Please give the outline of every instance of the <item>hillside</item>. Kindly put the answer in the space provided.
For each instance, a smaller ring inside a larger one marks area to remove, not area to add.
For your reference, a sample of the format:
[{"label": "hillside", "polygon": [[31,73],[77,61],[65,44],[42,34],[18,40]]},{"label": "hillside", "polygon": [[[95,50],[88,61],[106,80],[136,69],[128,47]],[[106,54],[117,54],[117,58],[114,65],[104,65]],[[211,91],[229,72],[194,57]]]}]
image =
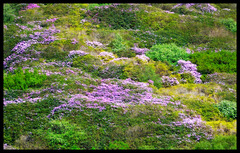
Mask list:
[{"label": "hillside", "polygon": [[3,104],[3,142],[4,149],[39,149],[98,150],[110,150],[114,149],[133,150],[138,149],[142,150],[197,149],[236,149],[236,126],[237,122],[236,79],[237,72],[236,43],[237,35],[236,12],[236,4],[232,3],[104,3],[95,4],[71,3],[39,3],[35,4],[21,3],[5,3],[3,7],[4,14],[3,45],[3,87],[4,91]]}]

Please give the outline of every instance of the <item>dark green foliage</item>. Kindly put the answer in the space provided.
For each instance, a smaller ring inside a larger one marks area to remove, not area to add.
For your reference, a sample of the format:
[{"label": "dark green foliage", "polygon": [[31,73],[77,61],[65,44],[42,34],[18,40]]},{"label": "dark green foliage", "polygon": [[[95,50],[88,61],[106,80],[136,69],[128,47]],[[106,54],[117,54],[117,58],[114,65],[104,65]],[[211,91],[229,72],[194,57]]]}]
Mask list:
[{"label": "dark green foliage", "polygon": [[100,69],[99,70],[98,76],[105,79],[106,78],[121,78],[121,77],[123,73],[124,65],[118,65],[114,63],[110,63],[104,66]]},{"label": "dark green foliage", "polygon": [[186,83],[194,83],[195,79],[195,77],[190,73],[182,73],[181,76],[182,79],[186,80]]},{"label": "dark green foliage", "polygon": [[236,21],[235,21],[231,18],[227,18],[229,19],[222,19],[221,22],[228,30],[235,33],[237,30],[237,25]]},{"label": "dark green foliage", "polygon": [[62,48],[58,46],[49,45],[42,51],[41,55],[43,55],[41,56],[49,60],[52,59],[65,60],[67,55],[68,55],[68,52],[62,50]]},{"label": "dark green foliage", "polygon": [[14,69],[14,73],[10,73],[5,76],[4,79],[4,88],[11,90],[19,90],[17,89],[25,90],[29,88],[30,87],[39,87],[41,86],[43,81],[46,80],[47,76],[43,74],[39,75],[37,69],[34,69],[34,73],[28,71],[30,70],[26,69],[25,68],[25,72],[23,72],[22,68],[18,67],[15,71]]},{"label": "dark green foliage", "polygon": [[101,66],[102,63],[100,59],[92,55],[88,54],[87,55],[81,56],[74,58],[73,59],[73,66],[75,67],[79,67],[83,69],[85,71],[89,72],[93,72],[97,71],[99,66]]},{"label": "dark green foliage", "polygon": [[[37,132],[37,134],[43,134],[42,137],[44,137],[44,140],[49,142],[49,147],[51,147],[53,149],[81,149],[84,145],[87,142],[83,141],[87,138],[86,135],[86,134],[82,128],[77,126],[78,125],[70,124],[68,122],[64,120],[53,120],[45,125],[44,128],[47,129],[48,129],[44,134],[42,129],[41,131],[40,128]],[[80,143],[80,148],[79,146]]]},{"label": "dark green foliage", "polygon": [[113,141],[115,142],[110,142],[109,145],[108,149],[111,150],[123,150],[130,149],[128,145],[128,144],[125,143],[121,141]]},{"label": "dark green foliage", "polygon": [[231,136],[216,136],[213,140],[207,141],[208,140],[201,141],[195,145],[195,149],[200,150],[236,150],[237,148],[237,137],[233,135]]},{"label": "dark green foliage", "polygon": [[204,77],[204,82],[210,82],[221,83],[219,82],[227,84],[232,85],[236,84],[237,78],[236,74],[232,73],[234,74],[224,73],[216,73],[212,74],[209,74]]},{"label": "dark green foliage", "polygon": [[177,46],[173,43],[169,44],[161,44],[155,45],[152,47],[151,47],[150,51],[148,51],[146,52],[146,56],[147,56],[151,59],[155,61],[160,61],[164,62],[166,61],[170,63],[172,65],[176,65],[178,60],[182,59],[183,60],[188,60],[188,58],[189,54],[183,49]]},{"label": "dark green foliage", "polygon": [[[133,7],[129,5],[123,4],[116,7],[100,8],[94,8],[90,11],[87,12],[89,17],[95,22],[93,23],[100,23],[100,26],[105,28],[107,27],[113,29],[135,29],[136,27],[137,21],[136,17],[135,12],[131,11],[126,11],[129,9],[133,9]],[[123,10],[125,11],[122,11]]]},{"label": "dark green foliage", "polygon": [[15,16],[14,12],[15,14],[15,11],[10,4],[6,3],[8,4],[4,4],[3,9],[4,14],[2,15],[4,16],[3,20],[6,24],[6,22],[10,22],[14,21]]},{"label": "dark green foliage", "polygon": [[126,66],[125,66],[123,74],[121,78],[123,79],[130,78],[135,81],[144,82],[148,82],[148,80],[150,80],[154,81],[154,85],[158,88],[160,88],[162,86],[161,83],[161,79],[160,77],[156,72],[155,68],[153,64],[143,64],[135,65],[131,63]]},{"label": "dark green foliage", "polygon": [[197,67],[198,72],[202,73],[203,74],[211,74],[215,72],[222,72],[231,73],[235,73],[237,69],[236,68],[236,52],[232,52],[223,50],[216,53],[209,50],[208,51],[202,52],[197,52],[193,54],[190,55],[190,61],[198,66]]},{"label": "dark green foliage", "polygon": [[132,51],[129,48],[124,40],[121,35],[117,33],[114,40],[109,44],[109,48],[110,47],[112,48],[112,52],[116,54],[120,57],[133,57],[137,55]]},{"label": "dark green foliage", "polygon": [[230,119],[235,119],[237,116],[237,105],[235,101],[232,101],[225,100],[221,101],[218,105],[217,103],[217,106],[219,110],[223,115],[225,117],[229,120]]},{"label": "dark green foliage", "polygon": [[219,110],[215,107],[213,103],[209,102],[203,102],[199,100],[189,99],[185,99],[187,100],[182,100],[182,101],[188,108],[189,109],[194,110],[199,114],[200,114],[205,121],[218,120],[221,116]]},{"label": "dark green foliage", "polygon": [[6,108],[5,106],[3,110],[4,116],[3,124],[4,134],[4,143],[11,144],[13,144],[16,139],[18,139],[21,134],[28,134],[29,132],[33,132],[32,130],[40,128],[46,123],[48,122],[47,115],[49,115],[50,114],[52,109],[60,104],[59,100],[53,98],[49,98],[40,102],[33,104],[35,103],[29,103],[29,102],[18,104],[9,104]]}]

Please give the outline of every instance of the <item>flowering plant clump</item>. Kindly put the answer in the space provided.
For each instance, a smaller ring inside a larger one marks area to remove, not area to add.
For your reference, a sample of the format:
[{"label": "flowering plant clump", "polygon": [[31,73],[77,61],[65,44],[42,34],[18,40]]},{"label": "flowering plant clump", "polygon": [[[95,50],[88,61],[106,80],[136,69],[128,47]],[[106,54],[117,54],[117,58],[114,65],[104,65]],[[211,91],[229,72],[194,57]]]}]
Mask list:
[{"label": "flowering plant clump", "polygon": [[179,84],[178,80],[174,77],[164,76],[162,76],[161,80],[162,78],[162,84],[166,87],[167,87]]},{"label": "flowering plant clump", "polygon": [[107,57],[114,58],[116,57],[112,54],[114,53],[108,52],[102,52],[98,54],[100,55],[98,56]]},{"label": "flowering plant clump", "polygon": [[[67,103],[65,103],[59,106],[54,108],[52,111],[52,115],[54,115],[54,112],[58,110],[59,109],[63,110],[67,110],[70,108],[77,108],[81,110],[81,108],[96,108],[100,110],[98,111],[102,111],[105,107],[104,105],[108,104],[112,107],[120,107],[124,108],[129,106],[130,105],[136,105],[149,103],[154,104],[159,104],[163,106],[168,106],[166,105],[170,104],[174,106],[178,106],[182,103],[178,101],[173,101],[172,97],[168,96],[163,96],[158,98],[154,97],[153,98],[152,88],[149,87],[149,83],[137,82],[134,81],[129,78],[125,80],[119,80],[115,82],[111,79],[103,79],[101,80],[101,84],[98,86],[90,86],[94,89],[93,90],[92,92],[88,92],[87,91],[85,95],[81,94],[72,95],[71,99],[66,99]],[[149,80],[151,84],[153,81]]]},{"label": "flowering plant clump", "polygon": [[47,19],[46,22],[54,22],[59,18],[53,18],[51,19]]},{"label": "flowering plant clump", "polygon": [[34,4],[30,3],[30,5],[29,3],[27,7],[26,5],[26,9],[29,9],[37,8],[41,7],[36,4]]},{"label": "flowering plant clump", "polygon": [[85,52],[80,50],[73,50],[69,52],[68,56],[69,58],[73,58],[77,55],[82,56],[89,54]]},{"label": "flowering plant clump", "polygon": [[179,66],[180,64],[181,68],[179,72],[180,74],[188,72],[192,74],[192,76],[196,77],[195,78],[195,81],[193,82],[198,83],[202,83],[202,80],[200,79],[201,75],[198,71],[197,73],[197,65],[193,64],[189,61],[179,60],[178,63]]},{"label": "flowering plant clump", "polygon": [[203,13],[212,13],[217,11],[217,8],[213,7],[211,4],[207,3],[180,3],[172,7],[172,9],[175,9],[179,7],[184,6],[188,9],[190,10],[188,11],[193,11],[194,6],[197,10],[198,9]]},{"label": "flowering plant clump", "polygon": [[92,41],[92,42],[90,41],[86,41],[86,43],[89,47],[90,46],[94,48],[99,47],[103,47],[103,44],[97,41]]},{"label": "flowering plant clump", "polygon": [[[33,44],[49,44],[49,43],[54,41],[58,39],[52,35],[60,32],[60,30],[57,30],[53,24],[49,29],[46,29],[42,32],[34,32],[33,34],[29,34],[29,38],[31,38],[30,40],[24,41],[19,42],[12,50],[13,53],[6,58],[5,58],[3,63],[4,67],[4,69],[8,69],[13,67],[18,63],[23,62],[21,61],[32,60],[30,61],[38,60],[38,58],[30,58],[31,55],[25,53],[31,52],[33,55],[34,53],[38,55],[39,53],[40,52],[36,52],[32,47]],[[26,26],[22,27],[23,26],[19,26],[23,29],[26,29]],[[23,55],[25,56],[22,56]]]},{"label": "flowering plant clump", "polygon": [[145,54],[146,51],[149,51],[149,49],[145,48],[139,48],[135,46],[136,47],[130,48],[134,51],[135,51],[136,54],[140,55]]},{"label": "flowering plant clump", "polygon": [[151,59],[144,54],[141,55],[136,55],[136,57],[144,61],[149,61]]}]

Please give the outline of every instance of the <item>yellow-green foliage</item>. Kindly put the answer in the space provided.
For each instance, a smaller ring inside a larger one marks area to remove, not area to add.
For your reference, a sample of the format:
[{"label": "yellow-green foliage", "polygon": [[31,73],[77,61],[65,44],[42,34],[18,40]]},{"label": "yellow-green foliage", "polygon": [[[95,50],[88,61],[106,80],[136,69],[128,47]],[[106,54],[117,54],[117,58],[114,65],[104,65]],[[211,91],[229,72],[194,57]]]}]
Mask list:
[{"label": "yellow-green foliage", "polygon": [[140,26],[145,27],[150,27],[155,30],[160,30],[168,27],[177,22],[179,18],[179,16],[175,14],[168,14],[164,12],[150,12],[152,13],[140,12],[142,13],[138,13],[137,16],[142,23],[143,25]]},{"label": "yellow-green foliage", "polygon": [[210,83],[208,84],[181,84],[174,86],[173,86],[166,88],[162,88],[158,90],[158,93],[163,95],[167,95],[181,98],[182,99],[191,98],[195,98],[199,100],[215,102],[219,102],[220,98],[220,97],[217,96],[217,94],[221,89],[220,85],[218,85],[214,83]]},{"label": "yellow-green foliage", "polygon": [[156,73],[160,75],[161,76],[167,76],[171,74],[171,71],[169,70],[170,68],[168,65],[160,61],[156,61],[155,64]]},{"label": "yellow-green foliage", "polygon": [[[222,117],[217,107],[215,107],[214,103],[211,101],[204,100],[193,98],[190,98],[186,99],[181,99],[181,101],[185,106],[186,104],[187,108],[191,110],[195,110],[197,114],[200,114],[202,116],[203,120],[210,121],[214,120],[218,120]],[[202,97],[204,97],[203,95]]]},{"label": "yellow-green foliage", "polygon": [[236,134],[237,127],[236,123],[237,125],[237,121],[236,120],[230,121],[232,122],[227,122],[223,120],[219,120],[221,121],[210,121],[205,123],[211,126],[212,126],[213,130],[214,130],[215,134],[222,135],[231,135]]}]

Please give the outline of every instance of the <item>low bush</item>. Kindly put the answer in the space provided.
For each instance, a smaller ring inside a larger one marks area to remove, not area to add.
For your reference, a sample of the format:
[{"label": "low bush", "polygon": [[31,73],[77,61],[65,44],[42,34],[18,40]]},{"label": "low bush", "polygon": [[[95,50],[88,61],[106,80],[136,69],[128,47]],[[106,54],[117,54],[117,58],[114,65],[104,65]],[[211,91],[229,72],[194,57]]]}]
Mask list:
[{"label": "low bush", "polygon": [[223,115],[225,117],[229,120],[232,119],[236,119],[237,115],[237,106],[236,102],[232,101],[225,100],[221,101],[221,102],[217,104],[217,107],[219,110]]},{"label": "low bush", "polygon": [[237,33],[237,25],[236,21],[235,21],[231,18],[226,18],[228,19],[223,19],[220,21],[226,28],[227,29],[230,31],[235,33],[236,31]]},{"label": "low bush", "polygon": [[97,7],[92,9],[87,12],[87,16],[94,22],[92,23],[98,24],[101,26],[99,27],[105,28],[107,27],[111,29],[136,29],[137,19],[134,11],[132,11],[134,8],[135,7],[127,4],[121,4],[119,5],[108,5]]},{"label": "low bush", "polygon": [[45,128],[49,130],[47,130],[43,133],[44,132],[40,129],[36,132],[43,134],[43,139],[48,142],[49,146],[53,149],[80,149],[84,147],[86,142],[85,141],[87,137],[86,134],[82,128],[77,126],[78,125],[70,124],[68,122],[64,120],[53,120],[45,125]]},{"label": "low bush", "polygon": [[170,63],[172,65],[176,65],[178,60],[182,59],[183,60],[188,60],[188,58],[189,54],[186,51],[186,50],[179,47],[176,44],[172,43],[170,44],[161,44],[155,45],[152,47],[151,47],[150,51],[148,51],[146,52],[146,56],[147,56],[151,59],[155,61],[162,61],[162,62],[166,61]]},{"label": "low bush", "polygon": [[237,148],[237,138],[234,134],[233,136],[217,136],[213,139],[209,141],[209,140],[200,141],[200,142],[195,145],[195,149],[200,150],[236,150]]},{"label": "low bush", "polygon": [[97,68],[102,65],[102,63],[100,59],[92,55],[88,54],[87,55],[81,56],[79,56],[75,58],[73,58],[73,66],[75,67],[79,67],[83,69],[84,71],[91,72],[95,72],[99,69]]},{"label": "low bush", "polygon": [[25,72],[23,72],[22,68],[18,67],[15,71],[14,69],[14,73],[10,73],[5,76],[4,77],[4,88],[10,90],[16,90],[20,89],[21,90],[25,90],[29,88],[30,87],[39,87],[41,86],[43,81],[47,79],[47,76],[43,74],[39,75],[37,69],[34,69],[34,73],[28,71],[30,70],[26,69],[25,68]]},{"label": "low bush", "polygon": [[107,63],[109,64],[102,66],[104,67],[100,67],[99,71],[98,76],[105,79],[106,78],[121,78],[123,74],[124,66],[125,65],[119,65],[115,63],[111,62],[112,63]]},{"label": "low bush", "polygon": [[123,71],[122,79],[130,78],[135,81],[144,82],[148,82],[148,80],[152,80],[154,82],[153,84],[158,88],[162,87],[161,86],[161,79],[159,75],[157,74],[155,69],[154,64],[151,63],[147,64],[142,64],[136,65],[132,63],[128,63],[130,64],[126,65]]},{"label": "low bush", "polygon": [[63,49],[59,46],[52,45],[48,45],[44,50],[43,48],[42,54],[41,52],[42,57],[46,58],[47,60],[54,59],[61,60],[65,60],[67,55],[68,55],[68,52],[61,50]]},{"label": "low bush", "polygon": [[111,150],[123,150],[130,149],[128,145],[128,144],[125,143],[121,141],[113,141],[115,142],[110,142],[109,145],[108,149]]},{"label": "low bush", "polygon": [[156,73],[157,74],[160,76],[167,76],[171,74],[170,67],[170,66],[165,63],[164,63],[160,61],[157,61],[153,64],[155,65]]},{"label": "low bush", "polygon": [[194,110],[203,117],[204,120],[208,121],[217,120],[221,118],[221,116],[219,110],[215,107],[213,103],[205,101],[206,102],[204,102],[200,100],[190,99],[186,99],[181,101],[188,107],[188,109]]},{"label": "low bush", "polygon": [[124,40],[121,35],[117,33],[114,40],[107,46],[112,47],[112,52],[116,54],[120,57],[133,57],[137,55],[133,52],[135,51],[131,51]]},{"label": "low bush", "polygon": [[229,122],[222,120],[218,120],[220,121],[210,121],[205,123],[209,125],[213,128],[215,136],[216,135],[232,135],[236,134],[237,130],[237,122],[238,121],[234,120],[230,122]]},{"label": "low bush", "polygon": [[236,74],[222,73],[212,73],[214,74],[209,74],[204,77],[204,82],[214,82],[220,84],[225,84],[232,85],[236,84],[237,79],[236,76],[237,78]]},{"label": "low bush", "polygon": [[236,73],[237,69],[236,68],[236,52],[232,52],[223,50],[218,52],[213,52],[209,50],[208,51],[202,52],[196,52],[192,54],[190,54],[190,61],[195,64],[197,65],[197,69],[200,73],[205,74],[211,74],[215,72],[221,72],[232,73]]}]

